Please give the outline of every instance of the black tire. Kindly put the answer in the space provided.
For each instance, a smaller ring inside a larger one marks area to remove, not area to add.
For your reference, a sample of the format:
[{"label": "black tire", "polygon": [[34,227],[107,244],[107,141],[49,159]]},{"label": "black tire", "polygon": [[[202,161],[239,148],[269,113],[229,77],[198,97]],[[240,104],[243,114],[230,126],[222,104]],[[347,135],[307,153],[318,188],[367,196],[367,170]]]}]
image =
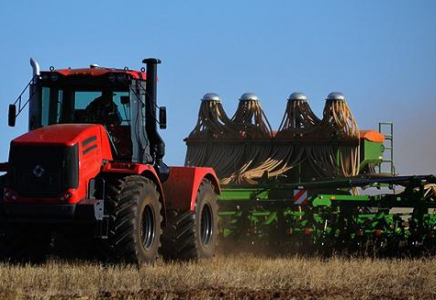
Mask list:
[{"label": "black tire", "polygon": [[0,261],[16,263],[44,263],[50,250],[51,238],[51,233],[44,228],[39,228],[15,225],[13,227],[8,224],[2,224],[0,231]]},{"label": "black tire", "polygon": [[138,175],[134,175],[118,179],[108,179],[106,183],[106,199],[105,208],[106,212],[109,216],[109,234],[108,239],[102,241],[102,250],[111,261],[140,265],[152,263],[156,260],[160,245],[162,214],[159,194],[155,183],[151,180]]},{"label": "black tire", "polygon": [[214,188],[209,180],[204,179],[198,191],[197,195],[195,212],[171,210],[167,212],[167,226],[164,230],[162,241],[162,255],[167,259],[177,259],[186,260],[202,258],[211,258],[215,253],[218,235],[218,214],[217,195],[214,191]]}]

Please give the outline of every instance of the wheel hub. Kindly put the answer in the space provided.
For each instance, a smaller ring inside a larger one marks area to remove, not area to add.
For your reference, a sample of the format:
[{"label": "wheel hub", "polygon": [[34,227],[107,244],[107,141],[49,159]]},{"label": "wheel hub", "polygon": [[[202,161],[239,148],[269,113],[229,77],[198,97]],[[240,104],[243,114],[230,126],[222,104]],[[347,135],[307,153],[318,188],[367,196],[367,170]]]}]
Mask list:
[{"label": "wheel hub", "polygon": [[201,222],[200,227],[201,241],[204,246],[206,246],[211,242],[213,234],[213,221],[212,210],[209,204],[208,204],[203,207],[203,209],[201,215]]},{"label": "wheel hub", "polygon": [[145,250],[149,250],[153,244],[155,236],[155,218],[153,210],[151,206],[147,204],[143,211],[142,215],[141,230],[141,241],[143,246]]}]

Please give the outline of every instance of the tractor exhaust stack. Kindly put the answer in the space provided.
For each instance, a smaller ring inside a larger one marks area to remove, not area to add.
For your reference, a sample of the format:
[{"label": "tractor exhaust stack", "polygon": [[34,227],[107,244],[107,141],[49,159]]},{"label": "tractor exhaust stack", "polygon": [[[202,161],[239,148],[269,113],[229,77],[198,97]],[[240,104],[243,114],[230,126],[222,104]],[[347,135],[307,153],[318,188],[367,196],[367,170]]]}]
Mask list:
[{"label": "tractor exhaust stack", "polygon": [[158,122],[156,110],[157,106],[157,65],[161,63],[160,59],[153,58],[149,58],[142,61],[146,66],[146,93],[145,97],[146,113],[146,129],[151,145],[151,153],[155,159],[154,166],[162,182],[163,182],[168,178],[169,172],[168,167],[164,164],[163,159],[165,152],[165,145],[157,130],[157,122]]}]

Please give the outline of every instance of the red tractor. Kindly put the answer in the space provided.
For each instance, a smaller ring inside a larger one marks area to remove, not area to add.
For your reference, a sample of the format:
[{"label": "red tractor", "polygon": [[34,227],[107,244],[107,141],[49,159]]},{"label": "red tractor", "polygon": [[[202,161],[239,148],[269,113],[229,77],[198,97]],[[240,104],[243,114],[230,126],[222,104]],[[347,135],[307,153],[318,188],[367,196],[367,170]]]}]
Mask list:
[{"label": "red tractor", "polygon": [[166,128],[166,107],[160,107],[158,117],[156,97],[158,59],[144,59],[147,70],[136,71],[125,69],[102,68],[95,65],[81,69],[59,69],[40,72],[38,63],[31,59],[34,75],[28,86],[30,96],[28,101],[22,101],[22,95],[9,108],[9,125],[14,127],[16,118],[25,106],[29,103],[29,131],[11,142],[8,162],[0,165],[0,172],[7,172],[0,179],[0,259],[15,261],[39,261],[54,249],[69,250],[74,255],[79,255],[80,249],[96,250],[111,260],[137,264],[152,263],[158,256],[158,251],[165,257],[187,259],[212,256],[215,250],[218,218],[217,196],[220,192],[219,181],[211,168],[167,167],[163,161],[165,145],[158,132],[157,123],[162,129]]}]

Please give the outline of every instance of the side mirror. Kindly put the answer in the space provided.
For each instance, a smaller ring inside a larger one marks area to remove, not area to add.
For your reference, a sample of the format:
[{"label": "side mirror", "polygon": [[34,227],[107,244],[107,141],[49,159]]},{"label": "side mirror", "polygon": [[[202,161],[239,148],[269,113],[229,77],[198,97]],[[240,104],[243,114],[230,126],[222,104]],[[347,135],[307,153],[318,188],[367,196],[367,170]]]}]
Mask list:
[{"label": "side mirror", "polygon": [[8,125],[11,127],[15,127],[16,121],[16,106],[15,104],[11,104],[10,106],[9,104],[8,119]]},{"label": "side mirror", "polygon": [[159,121],[160,129],[166,129],[167,127],[167,122],[166,107],[159,107]]}]

